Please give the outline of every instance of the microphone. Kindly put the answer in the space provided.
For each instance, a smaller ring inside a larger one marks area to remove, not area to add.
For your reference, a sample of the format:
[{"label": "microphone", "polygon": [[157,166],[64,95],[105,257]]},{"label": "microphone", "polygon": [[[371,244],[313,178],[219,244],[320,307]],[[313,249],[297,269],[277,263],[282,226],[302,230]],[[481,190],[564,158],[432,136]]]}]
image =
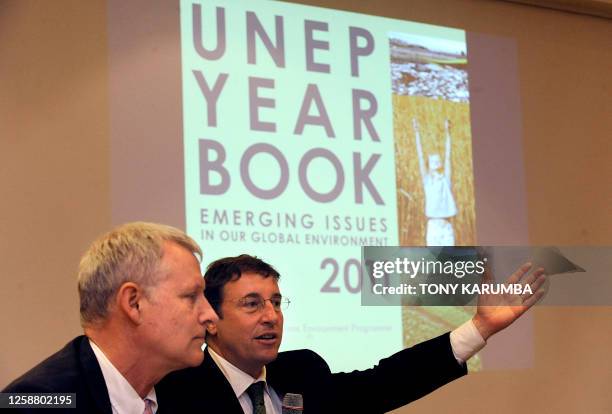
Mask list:
[{"label": "microphone", "polygon": [[286,393],[284,397],[282,403],[282,414],[303,414],[303,398],[301,394]]}]

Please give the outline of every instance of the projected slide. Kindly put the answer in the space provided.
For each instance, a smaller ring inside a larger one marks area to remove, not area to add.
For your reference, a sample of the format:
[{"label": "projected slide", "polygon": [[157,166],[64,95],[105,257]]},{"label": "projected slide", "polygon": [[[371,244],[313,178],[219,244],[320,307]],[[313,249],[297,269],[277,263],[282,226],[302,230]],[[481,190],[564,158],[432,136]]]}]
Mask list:
[{"label": "projected slide", "polygon": [[[281,290],[293,302],[285,315],[285,333],[282,349],[311,347],[322,354],[334,370],[365,368],[410,342],[403,333],[409,317],[398,307],[366,307],[360,305],[361,266],[360,245],[471,244],[475,239],[475,220],[465,33],[461,30],[276,2],[232,1],[180,2],[186,218],[187,231],[204,246],[206,263],[222,256],[252,253],[275,265],[281,274]],[[410,327],[411,337],[418,333]]]}]

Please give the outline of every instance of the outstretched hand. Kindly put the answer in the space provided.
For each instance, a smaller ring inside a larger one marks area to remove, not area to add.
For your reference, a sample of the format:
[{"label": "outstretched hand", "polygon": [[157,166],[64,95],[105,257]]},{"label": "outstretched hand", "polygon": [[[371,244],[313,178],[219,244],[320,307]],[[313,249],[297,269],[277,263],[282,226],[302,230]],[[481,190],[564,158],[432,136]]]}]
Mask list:
[{"label": "outstretched hand", "polygon": [[[502,294],[498,295],[488,294],[481,294],[478,299],[477,310],[472,320],[477,329],[485,340],[492,335],[510,325],[539,300],[544,294],[544,288],[542,287],[545,281],[544,269],[540,268],[528,274],[532,266],[531,263],[525,263],[515,272],[510,276],[504,284],[515,284],[530,285],[532,293],[526,293],[522,295],[516,294]],[[494,282],[488,269],[487,268],[484,274],[483,283],[487,284]]]}]

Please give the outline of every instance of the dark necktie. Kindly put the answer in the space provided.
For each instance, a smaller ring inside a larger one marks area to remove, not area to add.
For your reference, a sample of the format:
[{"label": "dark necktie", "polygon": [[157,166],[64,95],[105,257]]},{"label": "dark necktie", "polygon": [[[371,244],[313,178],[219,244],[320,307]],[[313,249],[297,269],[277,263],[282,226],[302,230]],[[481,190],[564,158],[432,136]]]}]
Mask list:
[{"label": "dark necktie", "polygon": [[153,414],[152,407],[152,400],[151,400],[147,398],[147,399],[144,400],[145,404],[145,408],[143,414]]},{"label": "dark necktie", "polygon": [[253,407],[253,414],[266,414],[266,411],[264,403],[264,389],[265,383],[261,380],[250,385],[246,392],[249,396],[251,400]]}]

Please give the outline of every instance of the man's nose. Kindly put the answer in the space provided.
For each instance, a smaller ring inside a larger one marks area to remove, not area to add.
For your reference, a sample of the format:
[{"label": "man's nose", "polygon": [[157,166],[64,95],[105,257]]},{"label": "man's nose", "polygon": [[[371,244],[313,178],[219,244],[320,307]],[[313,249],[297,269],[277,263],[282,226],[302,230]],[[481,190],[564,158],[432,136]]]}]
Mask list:
[{"label": "man's nose", "polygon": [[262,316],[262,320],[265,322],[276,322],[278,319],[280,310],[277,311],[274,307],[274,306],[270,300],[266,300],[263,305],[263,309],[261,310]]},{"label": "man's nose", "polygon": [[207,299],[203,295],[202,299],[203,299],[200,307],[200,311],[199,320],[201,324],[206,324],[212,322],[217,322],[219,318],[215,311]]}]

